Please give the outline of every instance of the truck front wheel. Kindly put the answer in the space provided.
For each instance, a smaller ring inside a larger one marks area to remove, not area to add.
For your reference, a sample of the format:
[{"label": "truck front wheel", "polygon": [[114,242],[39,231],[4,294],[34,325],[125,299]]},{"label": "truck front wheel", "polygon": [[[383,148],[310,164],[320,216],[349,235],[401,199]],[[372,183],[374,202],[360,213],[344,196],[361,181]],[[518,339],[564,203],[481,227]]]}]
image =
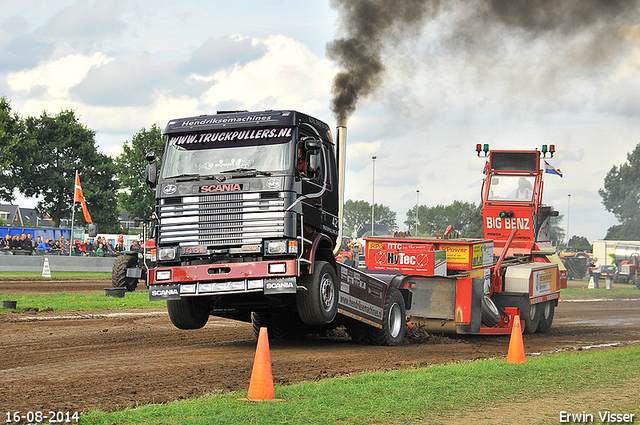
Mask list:
[{"label": "truck front wheel", "polygon": [[180,329],[186,330],[191,329],[198,329],[204,327],[208,320],[211,309],[209,304],[205,300],[195,297],[184,297],[178,300],[167,300],[168,313],[173,325]]},{"label": "truck front wheel", "polygon": [[370,331],[371,342],[375,345],[386,346],[396,346],[403,342],[407,327],[406,320],[406,308],[404,299],[400,291],[395,288],[389,288],[387,294],[384,307],[382,324],[381,328],[372,328]]},{"label": "truck front wheel", "polygon": [[338,283],[336,273],[334,269],[328,262],[322,261],[317,261],[314,266],[314,272],[310,275],[305,275],[301,277],[299,281],[300,285],[304,287],[296,294],[296,301],[297,307],[300,317],[305,324],[310,325],[324,325],[333,321],[337,313],[338,297]]}]

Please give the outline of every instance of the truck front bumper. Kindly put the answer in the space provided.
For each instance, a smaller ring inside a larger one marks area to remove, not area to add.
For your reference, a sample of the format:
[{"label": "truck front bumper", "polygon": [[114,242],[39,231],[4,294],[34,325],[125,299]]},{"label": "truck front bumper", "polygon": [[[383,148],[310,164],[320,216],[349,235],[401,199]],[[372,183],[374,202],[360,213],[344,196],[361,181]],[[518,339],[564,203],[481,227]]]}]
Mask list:
[{"label": "truck front bumper", "polygon": [[297,289],[296,280],[298,265],[296,260],[276,260],[246,263],[234,263],[168,267],[159,267],[148,271],[149,281],[149,293],[151,301],[177,299],[186,296],[205,296],[260,292],[271,294],[296,293]]}]

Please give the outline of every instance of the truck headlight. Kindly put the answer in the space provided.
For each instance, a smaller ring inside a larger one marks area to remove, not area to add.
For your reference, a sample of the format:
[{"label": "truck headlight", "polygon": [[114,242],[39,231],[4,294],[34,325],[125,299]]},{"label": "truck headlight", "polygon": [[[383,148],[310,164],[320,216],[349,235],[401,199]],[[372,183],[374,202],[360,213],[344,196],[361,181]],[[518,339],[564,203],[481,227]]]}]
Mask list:
[{"label": "truck headlight", "polygon": [[286,254],[287,252],[287,240],[273,240],[266,242],[266,247],[265,254],[269,255],[273,255]]},{"label": "truck headlight", "polygon": [[265,255],[273,255],[294,254],[298,254],[298,242],[295,240],[281,239],[279,240],[275,240],[265,241]]},{"label": "truck headlight", "polygon": [[168,261],[176,259],[177,255],[176,250],[175,248],[162,248],[158,250],[158,259],[161,261]]}]

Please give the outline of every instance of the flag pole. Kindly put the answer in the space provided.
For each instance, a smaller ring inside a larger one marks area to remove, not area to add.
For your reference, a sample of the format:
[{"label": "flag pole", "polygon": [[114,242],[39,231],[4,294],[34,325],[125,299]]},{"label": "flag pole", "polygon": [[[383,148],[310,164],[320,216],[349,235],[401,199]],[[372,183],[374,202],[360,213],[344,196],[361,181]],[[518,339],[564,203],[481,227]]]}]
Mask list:
[{"label": "flag pole", "polygon": [[69,243],[69,256],[71,256],[72,250],[73,233],[74,223],[75,208],[76,198],[76,187],[75,187],[77,180],[78,172],[76,169],[73,185],[74,185],[73,194],[72,212],[71,229],[71,233]]}]

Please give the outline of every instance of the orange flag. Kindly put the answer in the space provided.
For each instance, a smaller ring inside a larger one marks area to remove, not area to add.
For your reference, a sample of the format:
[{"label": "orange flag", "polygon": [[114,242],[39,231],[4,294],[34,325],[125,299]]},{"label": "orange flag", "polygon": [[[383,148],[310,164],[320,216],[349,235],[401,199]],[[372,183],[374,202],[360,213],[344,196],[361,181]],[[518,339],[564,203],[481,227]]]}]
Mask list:
[{"label": "orange flag", "polygon": [[74,201],[74,205],[77,201],[81,203],[84,216],[87,223],[92,223],[92,220],[87,208],[86,202],[84,197],[79,178],[78,172],[76,170],[75,192]]}]

